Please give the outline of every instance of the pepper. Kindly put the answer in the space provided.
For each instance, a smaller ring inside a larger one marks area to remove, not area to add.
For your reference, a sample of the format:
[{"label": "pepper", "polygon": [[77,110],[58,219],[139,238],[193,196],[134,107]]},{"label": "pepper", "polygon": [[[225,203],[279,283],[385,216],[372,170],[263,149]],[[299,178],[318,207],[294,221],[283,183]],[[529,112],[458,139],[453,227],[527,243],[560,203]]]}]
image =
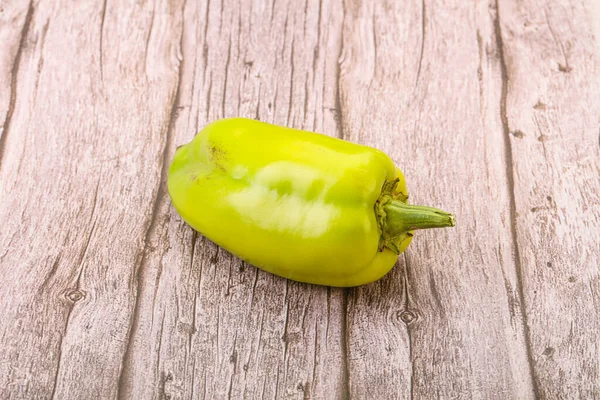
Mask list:
[{"label": "pepper", "polygon": [[250,264],[269,272],[292,280],[321,285],[344,287],[363,285],[378,280],[393,267],[399,254],[406,250],[416,229],[454,226],[454,215],[435,208],[409,205],[405,177],[386,154],[376,149],[320,134],[243,118],[230,118],[212,122],[199,132],[190,143],[177,148],[168,172],[168,191],[175,209],[187,224],[221,247]]}]

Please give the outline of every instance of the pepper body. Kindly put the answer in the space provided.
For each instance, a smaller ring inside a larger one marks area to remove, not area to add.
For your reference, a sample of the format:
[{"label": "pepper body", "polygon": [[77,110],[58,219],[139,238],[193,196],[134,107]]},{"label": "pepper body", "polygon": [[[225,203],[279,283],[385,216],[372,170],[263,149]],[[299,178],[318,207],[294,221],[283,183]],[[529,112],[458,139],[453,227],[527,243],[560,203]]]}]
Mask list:
[{"label": "pepper body", "polygon": [[250,264],[285,278],[315,284],[344,287],[362,285],[379,279],[391,269],[397,260],[397,254],[405,250],[413,236],[409,230],[394,238],[392,248],[386,247],[382,232],[385,211],[377,207],[387,183],[388,197],[405,202],[407,197],[404,177],[388,156],[379,150],[315,133],[277,126],[245,118],[233,118],[213,122],[196,135],[191,142],[178,148],[169,170],[168,189],[173,205],[185,222],[212,241]]}]

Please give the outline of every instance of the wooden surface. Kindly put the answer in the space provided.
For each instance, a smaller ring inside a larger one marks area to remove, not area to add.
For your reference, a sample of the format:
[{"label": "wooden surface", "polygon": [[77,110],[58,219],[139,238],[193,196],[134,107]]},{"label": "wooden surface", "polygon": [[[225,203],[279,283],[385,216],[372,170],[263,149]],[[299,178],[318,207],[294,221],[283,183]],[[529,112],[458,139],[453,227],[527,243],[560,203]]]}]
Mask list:
[{"label": "wooden surface", "polygon": [[[600,3],[592,0],[413,1],[305,0],[156,0],[152,2],[3,0],[0,11],[0,398],[78,399],[109,398],[153,399],[157,398],[373,399],[404,398],[549,399],[600,399]],[[440,207],[456,214],[456,228],[419,232],[394,269],[375,284],[345,290],[288,282],[244,263],[187,227],[171,206],[166,190],[166,170],[176,147],[187,142],[210,120],[233,116],[243,116],[324,133],[379,148],[389,154],[406,175],[412,202]]]}]

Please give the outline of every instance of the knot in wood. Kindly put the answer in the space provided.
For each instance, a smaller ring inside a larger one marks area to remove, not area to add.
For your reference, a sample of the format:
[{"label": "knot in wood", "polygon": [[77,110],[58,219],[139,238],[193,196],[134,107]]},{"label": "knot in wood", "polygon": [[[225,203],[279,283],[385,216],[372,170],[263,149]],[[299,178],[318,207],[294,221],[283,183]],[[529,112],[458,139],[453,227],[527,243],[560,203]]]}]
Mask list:
[{"label": "knot in wood", "polygon": [[417,320],[418,316],[417,315],[414,311],[408,310],[403,311],[399,312],[398,316],[401,321],[407,325]]},{"label": "knot in wood", "polygon": [[65,295],[68,300],[75,303],[76,302],[80,301],[81,299],[85,298],[86,294],[84,291],[77,289],[73,290],[71,290],[67,291]]}]

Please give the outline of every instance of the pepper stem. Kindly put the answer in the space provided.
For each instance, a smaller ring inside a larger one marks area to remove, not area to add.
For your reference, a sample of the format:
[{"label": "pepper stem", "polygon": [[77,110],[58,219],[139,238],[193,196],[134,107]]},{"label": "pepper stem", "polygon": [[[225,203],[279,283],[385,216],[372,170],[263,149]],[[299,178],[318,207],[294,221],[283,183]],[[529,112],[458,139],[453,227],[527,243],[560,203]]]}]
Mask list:
[{"label": "pepper stem", "polygon": [[455,218],[452,214],[436,208],[425,206],[411,205],[392,198],[382,205],[386,216],[383,231],[384,236],[389,237],[394,237],[406,232],[419,229],[450,227],[455,226]]}]

